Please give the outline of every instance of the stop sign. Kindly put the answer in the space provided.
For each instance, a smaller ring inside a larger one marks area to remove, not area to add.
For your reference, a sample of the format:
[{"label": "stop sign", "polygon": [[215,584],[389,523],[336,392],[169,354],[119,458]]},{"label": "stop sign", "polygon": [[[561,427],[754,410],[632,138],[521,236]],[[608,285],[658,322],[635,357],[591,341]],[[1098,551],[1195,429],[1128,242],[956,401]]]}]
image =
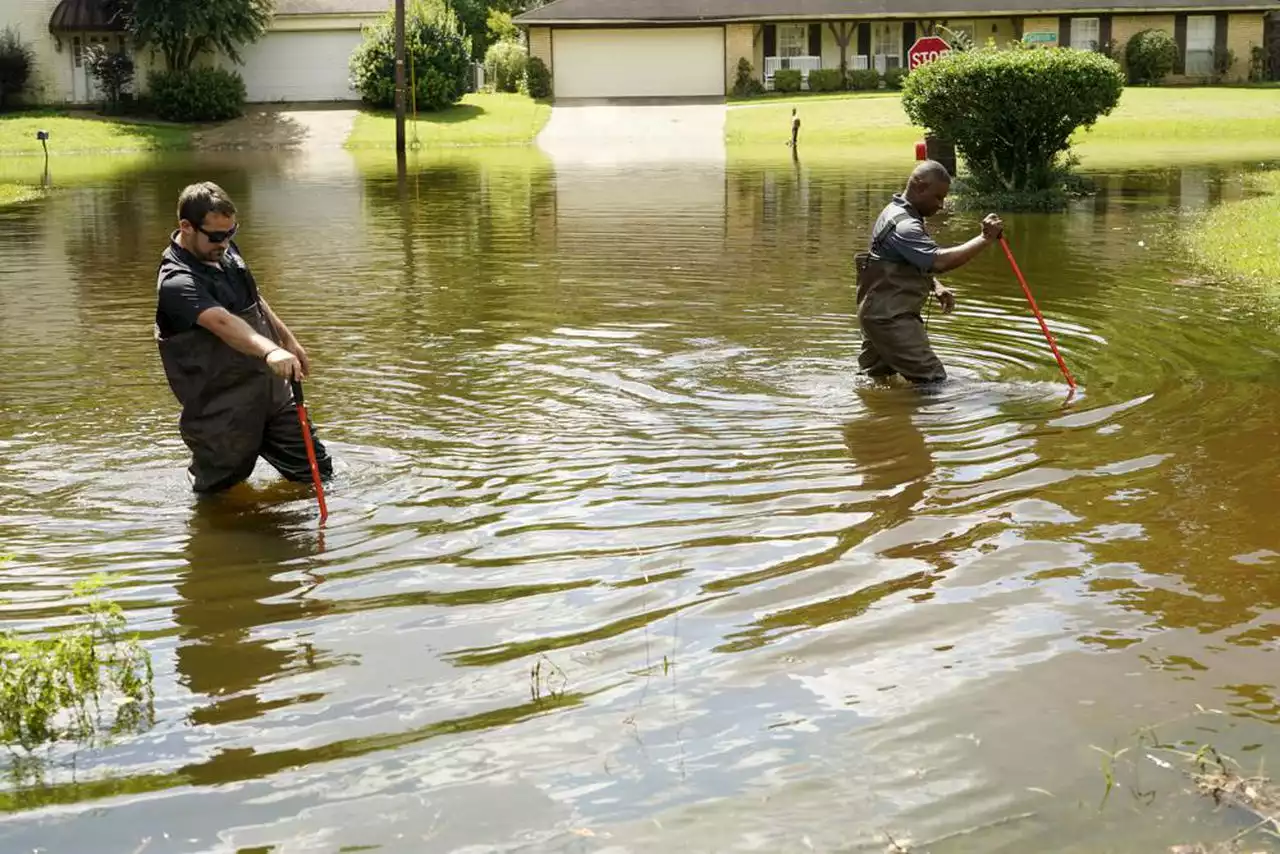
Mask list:
[{"label": "stop sign", "polygon": [[939,58],[951,51],[950,45],[942,38],[935,36],[927,36],[917,39],[908,52],[908,70],[912,70],[924,64]]}]

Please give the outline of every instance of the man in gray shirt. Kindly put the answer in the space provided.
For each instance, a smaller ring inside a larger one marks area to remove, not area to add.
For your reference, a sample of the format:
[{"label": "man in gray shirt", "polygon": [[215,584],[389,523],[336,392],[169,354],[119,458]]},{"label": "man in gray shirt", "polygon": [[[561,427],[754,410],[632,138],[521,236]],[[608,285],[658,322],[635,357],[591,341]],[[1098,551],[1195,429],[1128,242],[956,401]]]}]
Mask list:
[{"label": "man in gray shirt", "polygon": [[863,373],[876,378],[887,378],[896,373],[915,384],[938,382],[946,378],[945,368],[930,347],[920,311],[931,294],[937,297],[945,314],[955,309],[955,295],[933,277],[964,265],[1002,235],[1003,223],[994,213],[984,218],[980,235],[961,245],[942,249],[924,228],[924,219],[941,211],[952,181],[945,167],[934,161],[923,161],[913,171],[903,192],[895,195],[876,221],[869,250],[856,255],[858,320],[864,337],[858,361]]}]

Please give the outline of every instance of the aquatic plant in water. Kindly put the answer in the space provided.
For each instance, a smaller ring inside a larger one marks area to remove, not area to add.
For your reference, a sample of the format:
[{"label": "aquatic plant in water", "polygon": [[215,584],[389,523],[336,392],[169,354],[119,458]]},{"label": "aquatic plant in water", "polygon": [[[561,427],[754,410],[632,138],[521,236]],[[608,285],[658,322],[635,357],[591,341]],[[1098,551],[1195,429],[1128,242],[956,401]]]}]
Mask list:
[{"label": "aquatic plant in water", "polygon": [[119,605],[97,595],[105,580],[99,575],[74,585],[73,594],[82,603],[70,610],[77,619],[73,626],[43,637],[23,637],[11,632],[0,632],[0,734],[11,755],[10,772],[20,778],[32,772],[31,753],[41,747],[52,747],[69,742],[82,746],[97,744],[101,738],[144,728],[154,721],[153,671],[149,654],[134,637],[124,637],[125,616]]}]

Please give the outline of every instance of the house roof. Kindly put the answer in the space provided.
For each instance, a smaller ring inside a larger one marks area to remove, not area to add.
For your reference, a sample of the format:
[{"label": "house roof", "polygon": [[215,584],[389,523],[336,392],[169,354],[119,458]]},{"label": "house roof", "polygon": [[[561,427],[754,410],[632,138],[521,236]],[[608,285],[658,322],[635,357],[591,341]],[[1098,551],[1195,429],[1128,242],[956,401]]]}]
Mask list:
[{"label": "house roof", "polygon": [[[60,0],[50,17],[49,28],[51,32],[122,32],[127,28],[122,0]],[[392,0],[275,0],[275,14],[279,16],[308,15],[334,15],[367,16],[380,15],[390,9]]]},{"label": "house roof", "polygon": [[554,0],[549,4],[517,16],[514,22],[525,25],[566,24],[621,24],[809,20],[864,18],[977,17],[1093,12],[1132,12],[1256,10],[1260,11],[1280,9],[1280,0]]},{"label": "house roof", "polygon": [[61,0],[56,6],[50,18],[49,27],[50,32],[124,32],[126,24],[122,5],[116,0]]},{"label": "house roof", "polygon": [[392,0],[276,0],[274,7],[276,16],[305,15],[356,15],[361,16],[380,15],[392,9]]}]

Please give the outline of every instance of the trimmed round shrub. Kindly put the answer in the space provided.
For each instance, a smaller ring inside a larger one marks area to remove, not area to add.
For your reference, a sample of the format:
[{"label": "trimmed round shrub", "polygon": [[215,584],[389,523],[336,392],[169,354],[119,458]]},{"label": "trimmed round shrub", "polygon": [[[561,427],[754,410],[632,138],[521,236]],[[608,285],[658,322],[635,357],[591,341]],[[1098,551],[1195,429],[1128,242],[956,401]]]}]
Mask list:
[{"label": "trimmed round shrub", "polygon": [[535,56],[530,56],[527,62],[523,88],[526,94],[535,99],[543,99],[552,97],[553,82],[551,73],[543,60]]},{"label": "trimmed round shrub", "polygon": [[244,81],[238,73],[223,68],[205,67],[174,71],[153,71],[148,78],[150,100],[157,115],[162,119],[179,122],[221,121],[241,116],[247,92]]},{"label": "trimmed round shrub", "polygon": [[813,70],[808,73],[808,86],[810,91],[819,92],[839,91],[842,87],[841,73],[838,68],[830,69]]},{"label": "trimmed round shrub", "polygon": [[902,90],[907,74],[907,70],[900,68],[888,68],[883,77],[886,88],[897,90]]},{"label": "trimmed round shrub", "polygon": [[528,60],[527,52],[524,46],[514,41],[501,41],[489,46],[484,61],[486,77],[492,84],[496,91],[513,93],[518,91],[525,74]]},{"label": "trimmed round shrub", "polygon": [[780,69],[774,72],[773,82],[774,90],[780,92],[796,92],[800,91],[802,80],[802,76],[801,71],[794,69]]},{"label": "trimmed round shrub", "polygon": [[1124,87],[1124,76],[1117,62],[1097,52],[1068,49],[1028,49],[1015,47],[951,53],[913,70],[904,82],[902,104],[911,121],[939,138],[954,143],[968,169],[972,186],[979,192],[1036,192],[1060,186],[1065,176],[1061,156],[1069,152],[1071,135],[1112,111],[1118,103]]},{"label": "trimmed round shrub", "polygon": [[[467,90],[471,71],[470,42],[454,13],[438,0],[414,0],[406,10],[405,39],[407,66],[405,70],[406,110],[415,102],[409,100],[415,97],[418,110],[437,111],[456,103]],[[365,32],[363,42],[353,53],[350,60],[351,81],[365,103],[376,108],[392,108],[395,104],[395,50],[394,13],[388,12]]]},{"label": "trimmed round shrub", "polygon": [[847,77],[847,85],[850,90],[859,91],[867,91],[880,89],[881,75],[875,69],[849,70]]},{"label": "trimmed round shrub", "polygon": [[1125,56],[1131,82],[1137,84],[1155,84],[1161,82],[1175,67],[1178,55],[1178,48],[1173,36],[1163,30],[1147,29],[1137,33],[1130,38],[1126,46]]}]

